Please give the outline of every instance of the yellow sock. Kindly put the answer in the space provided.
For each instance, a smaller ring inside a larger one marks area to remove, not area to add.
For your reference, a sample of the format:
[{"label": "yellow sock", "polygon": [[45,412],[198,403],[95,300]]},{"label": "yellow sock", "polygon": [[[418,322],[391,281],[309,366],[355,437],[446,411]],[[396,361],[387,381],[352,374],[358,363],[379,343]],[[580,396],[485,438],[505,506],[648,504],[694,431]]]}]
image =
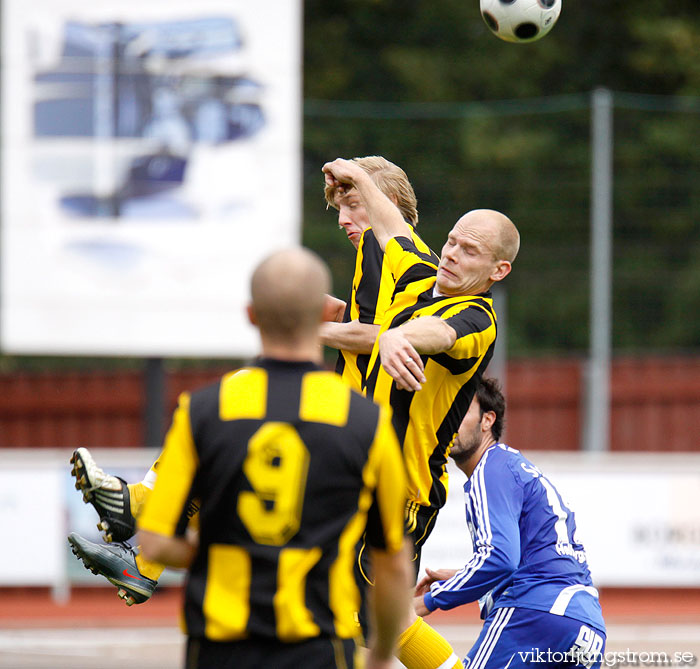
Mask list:
[{"label": "yellow sock", "polygon": [[165,568],[162,564],[146,560],[141,553],[136,555],[135,561],[140,574],[145,577],[157,581]]},{"label": "yellow sock", "polygon": [[151,489],[142,482],[131,484],[127,485],[130,497],[130,509],[133,516],[137,518],[147,498],[151,491]]},{"label": "yellow sock", "polygon": [[463,669],[463,665],[446,639],[437,632],[420,617],[401,634],[398,641],[398,649],[397,658],[409,669]]}]

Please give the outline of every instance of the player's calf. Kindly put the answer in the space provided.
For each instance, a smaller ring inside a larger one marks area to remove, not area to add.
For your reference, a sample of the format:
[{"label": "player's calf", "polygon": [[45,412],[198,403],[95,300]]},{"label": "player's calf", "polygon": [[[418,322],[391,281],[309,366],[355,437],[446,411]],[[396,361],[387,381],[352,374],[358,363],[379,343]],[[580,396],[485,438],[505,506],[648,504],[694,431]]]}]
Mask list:
[{"label": "player's calf", "polygon": [[100,520],[97,526],[103,533],[105,541],[109,542],[113,541],[117,542],[126,541],[134,535],[136,528],[135,519],[131,512],[130,503],[130,493],[126,482],[121,478],[107,474],[97,465],[87,448],[78,448],[73,454],[70,461],[73,466],[71,472],[76,480],[75,487],[83,492],[83,501],[91,504],[98,513]]}]

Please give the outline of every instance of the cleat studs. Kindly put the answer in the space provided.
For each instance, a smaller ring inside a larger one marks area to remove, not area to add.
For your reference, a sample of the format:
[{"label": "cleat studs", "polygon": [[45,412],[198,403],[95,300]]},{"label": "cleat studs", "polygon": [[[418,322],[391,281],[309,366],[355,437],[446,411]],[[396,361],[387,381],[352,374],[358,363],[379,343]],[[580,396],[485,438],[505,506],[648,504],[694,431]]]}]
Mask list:
[{"label": "cleat studs", "polygon": [[81,485],[85,485],[87,484],[87,480],[85,476],[86,475],[81,475],[79,481],[79,482]]},{"label": "cleat studs", "polygon": [[128,606],[132,606],[135,602],[134,598],[132,597],[128,597],[126,600],[126,605]]},{"label": "cleat studs", "polygon": [[80,486],[79,482],[76,481],[74,485],[74,486],[76,490],[80,490]]}]

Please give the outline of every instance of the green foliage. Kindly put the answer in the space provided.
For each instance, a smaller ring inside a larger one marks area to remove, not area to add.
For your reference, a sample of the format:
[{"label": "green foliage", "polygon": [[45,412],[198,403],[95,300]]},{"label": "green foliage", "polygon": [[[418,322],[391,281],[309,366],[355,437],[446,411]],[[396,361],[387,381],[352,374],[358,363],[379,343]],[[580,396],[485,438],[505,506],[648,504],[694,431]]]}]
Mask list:
[{"label": "green foliage", "polygon": [[520,228],[524,244],[512,275],[507,280],[510,355],[529,355],[548,351],[583,352],[588,345],[589,302],[590,91],[602,85],[615,91],[614,204],[614,345],[618,351],[700,347],[700,320],[691,316],[700,306],[700,98],[670,98],[662,96],[700,96],[700,6],[696,0],[682,0],[670,6],[659,0],[592,0],[576,3],[566,0],[557,27],[543,40],[527,45],[508,45],[489,34],[478,12],[478,2],[358,0],[330,3],[308,0],[305,5],[305,96],[308,105],[304,125],[304,242],[319,251],[330,263],[340,297],[349,290],[354,252],[336,228],[335,211],[324,211],[320,166],[334,157],[381,154],[405,168],[418,195],[422,235],[438,252],[452,223],[470,207],[493,207],[507,212]]}]

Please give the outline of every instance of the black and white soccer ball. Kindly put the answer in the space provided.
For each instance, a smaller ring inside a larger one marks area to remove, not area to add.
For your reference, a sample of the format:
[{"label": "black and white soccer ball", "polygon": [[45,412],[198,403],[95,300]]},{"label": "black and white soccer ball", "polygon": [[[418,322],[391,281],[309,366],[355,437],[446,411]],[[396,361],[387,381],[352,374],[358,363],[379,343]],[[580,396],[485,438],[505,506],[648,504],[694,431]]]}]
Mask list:
[{"label": "black and white soccer ball", "polygon": [[545,36],[554,26],[561,12],[562,0],[480,0],[480,8],[482,16],[490,30],[498,37],[508,42],[521,43],[533,42]]}]

